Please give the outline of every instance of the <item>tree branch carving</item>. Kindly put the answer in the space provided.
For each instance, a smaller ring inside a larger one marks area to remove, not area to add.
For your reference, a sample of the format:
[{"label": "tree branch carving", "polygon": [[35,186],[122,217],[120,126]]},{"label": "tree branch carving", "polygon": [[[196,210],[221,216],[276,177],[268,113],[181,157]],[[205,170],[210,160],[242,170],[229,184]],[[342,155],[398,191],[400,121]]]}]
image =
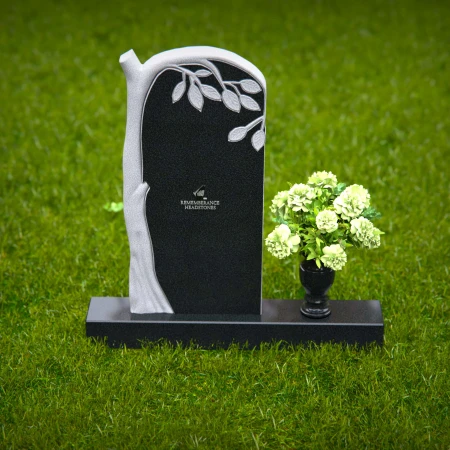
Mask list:
[{"label": "tree branch carving", "polygon": [[[179,72],[182,74],[182,79],[175,87],[172,93],[172,102],[174,103],[179,101],[187,91],[187,97],[192,106],[201,112],[204,104],[204,98],[214,101],[221,101],[229,110],[239,113],[242,107],[252,111],[261,111],[261,108],[257,101],[247,94],[257,94],[262,90],[259,84],[255,81],[251,79],[245,79],[238,81],[224,81],[219,71],[215,65],[207,60],[203,60],[199,63],[205,67],[194,72],[181,65],[172,64],[166,67]],[[260,124],[259,128],[252,136],[251,141],[253,148],[258,151],[265,145],[265,116],[264,114],[245,126],[235,128],[231,130],[228,136],[228,142],[238,142],[245,138],[250,131]],[[216,78],[221,88],[222,92],[220,92],[214,87],[203,82],[201,78],[206,78],[212,75]]]}]

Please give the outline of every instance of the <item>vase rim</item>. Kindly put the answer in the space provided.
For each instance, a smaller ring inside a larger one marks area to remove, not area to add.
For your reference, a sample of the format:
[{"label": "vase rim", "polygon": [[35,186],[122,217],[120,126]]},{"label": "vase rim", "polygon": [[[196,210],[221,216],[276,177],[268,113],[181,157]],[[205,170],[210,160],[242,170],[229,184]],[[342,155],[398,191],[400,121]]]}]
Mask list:
[{"label": "vase rim", "polygon": [[306,270],[316,272],[320,272],[324,273],[329,272],[334,272],[334,270],[330,268],[328,268],[322,265],[322,267],[318,268],[314,259],[310,260],[305,259],[300,263],[300,267],[302,270]]}]

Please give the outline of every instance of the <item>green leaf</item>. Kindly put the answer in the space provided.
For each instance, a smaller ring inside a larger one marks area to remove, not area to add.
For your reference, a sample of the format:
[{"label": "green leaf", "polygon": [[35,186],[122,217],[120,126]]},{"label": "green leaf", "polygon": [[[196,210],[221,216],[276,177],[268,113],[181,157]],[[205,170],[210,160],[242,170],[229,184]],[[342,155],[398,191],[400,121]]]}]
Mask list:
[{"label": "green leaf", "polygon": [[368,207],[362,212],[362,216],[367,219],[370,220],[377,219],[381,218],[381,213],[379,213],[376,209],[372,207]]},{"label": "green leaf", "polygon": [[339,183],[335,189],[334,190],[335,195],[339,195],[345,190],[346,186],[346,184],[344,183]]},{"label": "green leaf", "polygon": [[123,203],[124,202],[115,203],[117,202],[109,202],[111,203],[107,203],[102,207],[106,210],[110,212],[118,212],[122,211],[124,206]]},{"label": "green leaf", "polygon": [[316,264],[318,268],[321,268],[322,262],[321,264],[320,258],[316,258]]}]

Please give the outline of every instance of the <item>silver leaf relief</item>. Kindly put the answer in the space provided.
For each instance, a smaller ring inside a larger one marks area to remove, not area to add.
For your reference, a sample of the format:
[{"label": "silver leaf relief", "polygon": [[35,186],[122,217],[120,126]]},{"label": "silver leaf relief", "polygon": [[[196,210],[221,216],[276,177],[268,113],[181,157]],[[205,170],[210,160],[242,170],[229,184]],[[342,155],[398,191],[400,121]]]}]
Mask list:
[{"label": "silver leaf relief", "polygon": [[240,98],[241,104],[247,109],[254,111],[260,111],[260,108],[258,104],[255,100],[250,97],[246,95],[241,95]]},{"label": "silver leaf relief", "polygon": [[211,100],[217,101],[221,101],[221,96],[219,92],[213,87],[209,85],[201,85],[201,90],[204,96]]},{"label": "silver leaf relief", "polygon": [[245,79],[245,80],[240,81],[240,85],[243,91],[247,93],[251,93],[253,94],[258,93],[262,90],[258,83],[253,80],[249,79]]},{"label": "silver leaf relief", "polygon": [[197,71],[196,70],[195,75],[198,77],[206,77],[211,75],[211,72],[207,70],[203,69],[201,69]]},{"label": "silver leaf relief", "polygon": [[203,107],[204,101],[203,97],[199,89],[192,81],[188,91],[188,98],[190,102],[194,107],[200,111],[201,111]]},{"label": "silver leaf relief", "polygon": [[237,127],[230,131],[229,135],[228,136],[228,141],[231,142],[237,142],[243,139],[244,139],[247,134],[248,131],[246,127]]},{"label": "silver leaf relief", "polygon": [[236,112],[239,112],[241,108],[241,103],[240,105],[239,97],[233,92],[229,90],[224,90],[222,94],[222,99],[225,106],[229,109]]},{"label": "silver leaf relief", "polygon": [[258,130],[252,137],[251,141],[254,148],[258,151],[264,146],[265,142],[265,132],[261,130]]},{"label": "silver leaf relief", "polygon": [[[252,111],[261,111],[261,108],[257,101],[248,95],[243,94],[241,90],[248,94],[256,94],[262,91],[261,86],[255,81],[251,79],[246,79],[239,81],[224,81],[217,67],[208,60],[202,60],[200,64],[205,67],[194,72],[180,65],[171,65],[166,68],[175,70],[181,73],[183,78],[175,87],[172,93],[172,102],[174,103],[180,100],[186,91],[187,84],[186,79],[188,76],[190,84],[187,94],[188,100],[192,106],[201,112],[204,104],[204,97],[210,100],[217,101],[222,101],[226,108],[238,114],[241,110],[241,106],[246,109]],[[251,130],[258,126],[260,128],[252,135],[251,142],[253,147],[257,152],[265,145],[265,115],[263,115],[244,126],[234,128],[228,133],[228,142],[237,142],[243,140]],[[215,77],[219,84],[222,91],[221,93],[214,87],[207,84],[203,84],[201,78],[206,78],[212,75]]]},{"label": "silver leaf relief", "polygon": [[258,151],[264,146],[265,142],[264,120],[265,120],[264,116],[261,116],[256,119],[243,127],[237,127],[232,130],[231,131],[228,136],[228,142],[236,142],[242,140],[246,136],[249,131],[253,129],[259,124],[260,128],[253,136],[251,140],[252,145],[254,149]]},{"label": "silver leaf relief", "polygon": [[183,80],[175,86],[175,87],[172,94],[172,102],[174,103],[181,99],[186,89],[186,84],[185,80]]}]

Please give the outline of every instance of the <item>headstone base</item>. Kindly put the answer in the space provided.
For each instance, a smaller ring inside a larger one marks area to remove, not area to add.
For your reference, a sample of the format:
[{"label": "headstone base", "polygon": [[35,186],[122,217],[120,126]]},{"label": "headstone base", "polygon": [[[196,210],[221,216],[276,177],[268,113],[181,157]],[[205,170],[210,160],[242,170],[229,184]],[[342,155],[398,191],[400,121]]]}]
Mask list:
[{"label": "headstone base", "polygon": [[188,345],[191,341],[205,348],[218,347],[226,347],[233,343],[246,344],[250,347],[258,347],[262,342],[283,341],[289,344],[330,342],[365,345],[372,343],[383,345],[384,325],[380,302],[376,300],[330,300],[331,315],[323,319],[311,319],[303,316],[300,312],[302,301],[297,300],[263,299],[262,304],[262,315],[216,315],[186,314],[162,314],[136,315],[130,313],[129,299],[116,297],[92,297],[86,320],[86,337],[107,338],[107,342],[110,347],[119,347],[124,344],[128,347],[141,347],[143,342],[164,339],[172,343]]}]

